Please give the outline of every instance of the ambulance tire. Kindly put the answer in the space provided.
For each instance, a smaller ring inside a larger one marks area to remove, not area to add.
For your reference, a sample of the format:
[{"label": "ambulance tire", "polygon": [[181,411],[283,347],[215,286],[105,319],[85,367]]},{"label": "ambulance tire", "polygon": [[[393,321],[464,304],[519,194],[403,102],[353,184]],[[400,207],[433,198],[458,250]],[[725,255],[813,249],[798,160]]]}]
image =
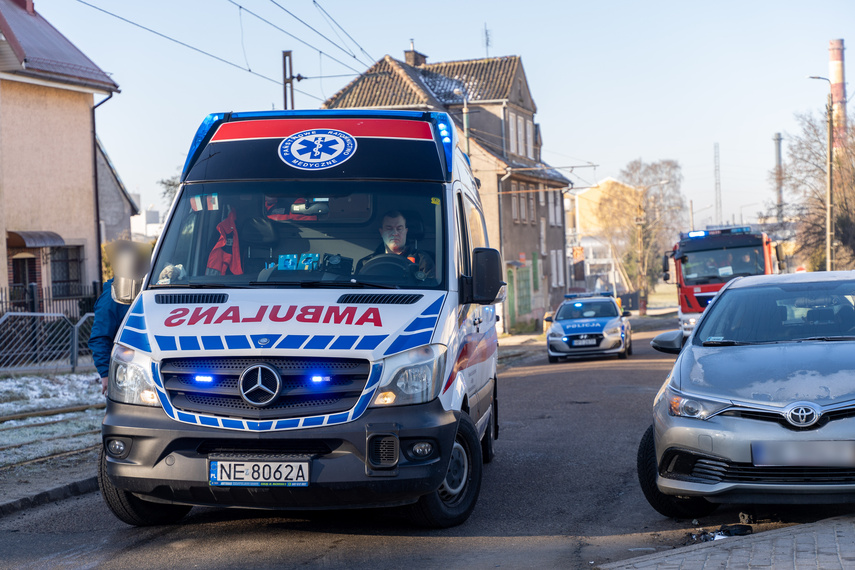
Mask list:
[{"label": "ambulance tire", "polygon": [[483,467],[481,446],[475,424],[468,414],[462,412],[446,477],[436,491],[422,497],[410,507],[410,514],[413,521],[422,526],[433,528],[448,528],[462,524],[468,519],[475,507],[480,491]]},{"label": "ambulance tire", "polygon": [[121,521],[134,526],[148,526],[165,525],[177,523],[191,510],[192,506],[154,503],[145,501],[126,491],[116,488],[110,481],[106,471],[106,459],[105,452],[102,446],[99,459],[98,484],[103,498],[111,512]]}]

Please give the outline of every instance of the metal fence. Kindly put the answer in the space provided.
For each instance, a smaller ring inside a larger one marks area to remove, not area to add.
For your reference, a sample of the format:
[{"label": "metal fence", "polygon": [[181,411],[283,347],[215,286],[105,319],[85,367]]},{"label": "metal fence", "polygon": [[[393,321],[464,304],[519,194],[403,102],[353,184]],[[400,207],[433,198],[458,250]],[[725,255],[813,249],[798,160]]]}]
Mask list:
[{"label": "metal fence", "polygon": [[88,312],[74,320],[62,313],[48,313],[16,311],[0,315],[0,373],[13,373],[43,371],[57,372],[66,371],[76,371],[93,368],[93,361],[88,342],[94,321],[94,313]]},{"label": "metal fence", "polygon": [[10,312],[26,312],[61,313],[73,321],[90,312],[94,312],[94,305],[100,292],[97,282],[93,282],[90,286],[75,284],[56,284],[51,287],[39,288],[36,284],[24,285],[17,285],[6,288],[0,288],[0,315]]}]

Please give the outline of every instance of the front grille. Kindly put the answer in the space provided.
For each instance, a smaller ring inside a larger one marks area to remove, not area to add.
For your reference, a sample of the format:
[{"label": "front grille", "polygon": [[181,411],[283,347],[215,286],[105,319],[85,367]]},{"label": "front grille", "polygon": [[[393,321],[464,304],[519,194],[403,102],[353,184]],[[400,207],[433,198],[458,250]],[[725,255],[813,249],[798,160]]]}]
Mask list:
[{"label": "front grille", "polygon": [[829,411],[822,414],[817,422],[812,425],[805,427],[796,426],[790,423],[782,414],[770,411],[754,410],[744,410],[736,408],[722,413],[721,416],[737,417],[759,421],[764,421],[776,423],[792,431],[808,431],[820,428],[832,421],[848,418],[855,417],[855,408],[851,408]]},{"label": "front grille", "polygon": [[[366,360],[299,357],[243,358],[218,358],[185,358],[164,360],[161,370],[164,385],[173,407],[182,411],[257,420],[323,415],[348,411],[355,406],[367,382],[371,366]],[[278,371],[281,378],[280,394],[263,408],[247,403],[240,395],[239,379],[244,370],[256,364],[265,364]],[[207,382],[195,381],[196,376],[211,377]],[[324,380],[313,381],[318,376]]]},{"label": "front grille", "polygon": [[341,304],[394,304],[401,305],[417,303],[423,296],[422,294],[391,294],[357,293],[344,294],[336,301]]},{"label": "front grille", "polygon": [[[584,334],[578,334],[566,335],[567,340],[567,344],[572,348],[583,348],[598,347],[600,343],[604,338],[602,334],[586,333]],[[589,340],[594,339],[597,343],[584,346],[574,347],[572,343],[576,340]]]},{"label": "front grille", "polygon": [[189,293],[187,294],[155,294],[155,302],[158,304],[220,304],[224,303],[229,299],[228,294],[222,293]]},{"label": "front grille", "polygon": [[248,440],[242,439],[238,441],[226,439],[209,439],[201,442],[197,448],[197,452],[202,455],[250,454],[257,455],[327,455],[336,447],[340,445],[341,441],[313,440],[290,440],[286,439],[256,440]]},{"label": "front grille", "polygon": [[375,436],[370,439],[368,446],[368,459],[372,466],[377,467],[393,467],[398,463],[399,447],[399,443],[398,438],[392,435]]},{"label": "front grille", "polygon": [[678,451],[669,451],[663,458],[663,477],[713,484],[720,483],[731,483],[786,484],[794,483],[815,484],[855,484],[855,469],[835,467],[801,467],[757,466],[750,464],[731,462],[721,459],[699,456],[693,453]]}]

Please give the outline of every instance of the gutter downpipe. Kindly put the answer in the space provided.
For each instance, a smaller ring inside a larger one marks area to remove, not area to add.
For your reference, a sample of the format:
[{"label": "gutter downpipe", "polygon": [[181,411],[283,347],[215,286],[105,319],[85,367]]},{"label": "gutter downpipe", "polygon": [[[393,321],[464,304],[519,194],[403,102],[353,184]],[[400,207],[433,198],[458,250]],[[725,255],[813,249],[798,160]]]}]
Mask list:
[{"label": "gutter downpipe", "polygon": [[101,241],[102,239],[101,232],[100,215],[98,173],[98,147],[96,135],[96,109],[104,103],[111,99],[114,93],[111,91],[103,100],[93,106],[91,112],[92,136],[93,160],[93,179],[95,210],[96,245],[97,257],[97,266],[96,273],[98,277],[97,281],[99,290],[95,292],[100,295],[100,289],[103,285],[103,265]]},{"label": "gutter downpipe", "polygon": [[[503,232],[503,209],[502,205],[503,199],[503,184],[512,174],[512,168],[507,167],[506,173],[498,179],[498,202],[500,245],[500,250],[503,262],[505,259],[504,248],[505,242]],[[507,306],[508,300],[507,295],[503,305],[503,316],[502,331],[506,333],[509,332],[509,327]],[[503,272],[506,270],[503,266]],[[503,146],[504,144],[504,137],[503,139]]]}]

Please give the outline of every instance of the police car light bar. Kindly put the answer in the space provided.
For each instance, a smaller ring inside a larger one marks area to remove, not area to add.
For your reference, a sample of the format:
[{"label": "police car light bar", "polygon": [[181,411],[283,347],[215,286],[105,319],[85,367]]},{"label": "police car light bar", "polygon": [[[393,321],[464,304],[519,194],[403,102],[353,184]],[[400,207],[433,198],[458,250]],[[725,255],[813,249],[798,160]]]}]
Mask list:
[{"label": "police car light bar", "polygon": [[566,299],[587,298],[592,297],[614,297],[614,293],[611,291],[605,291],[601,292],[572,293],[565,294],[564,297]]}]

